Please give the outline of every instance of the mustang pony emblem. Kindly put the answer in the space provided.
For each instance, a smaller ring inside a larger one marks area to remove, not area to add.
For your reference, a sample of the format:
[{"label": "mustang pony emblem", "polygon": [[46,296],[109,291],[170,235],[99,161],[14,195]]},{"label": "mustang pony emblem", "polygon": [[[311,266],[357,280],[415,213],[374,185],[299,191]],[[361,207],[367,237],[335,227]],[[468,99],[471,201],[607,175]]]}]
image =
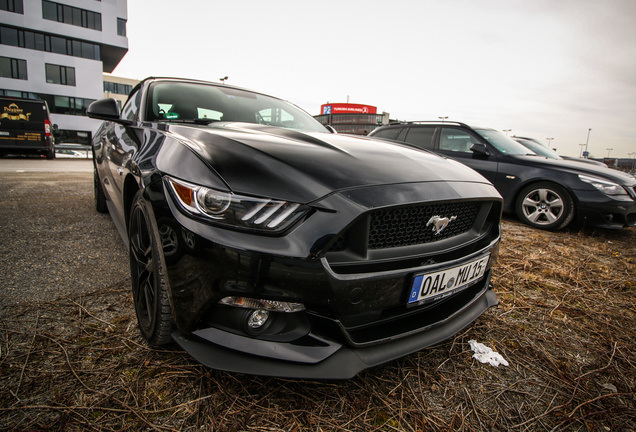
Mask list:
[{"label": "mustang pony emblem", "polygon": [[453,216],[449,218],[446,217],[442,218],[437,215],[431,218],[426,225],[427,227],[433,223],[432,231],[437,235],[441,233],[445,229],[448,224],[457,218],[457,216]]}]

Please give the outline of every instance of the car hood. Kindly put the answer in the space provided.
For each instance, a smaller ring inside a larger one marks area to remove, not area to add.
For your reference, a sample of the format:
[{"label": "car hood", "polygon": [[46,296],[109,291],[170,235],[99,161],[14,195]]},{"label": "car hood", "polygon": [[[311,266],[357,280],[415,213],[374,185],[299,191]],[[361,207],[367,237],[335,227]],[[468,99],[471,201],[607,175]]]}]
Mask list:
[{"label": "car hood", "polygon": [[636,184],[636,179],[625,173],[608,168],[587,163],[570,160],[563,160],[549,159],[541,156],[519,155],[509,155],[508,157],[515,159],[519,165],[538,166],[545,168],[552,168],[556,170],[585,175],[593,176],[611,181],[623,185],[632,186]]},{"label": "car hood", "polygon": [[304,203],[308,203],[334,192],[346,189],[388,184],[428,182],[470,182],[489,183],[486,179],[471,169],[459,163],[432,153],[380,140],[327,133],[312,133],[249,123],[228,123],[218,122],[208,126],[188,125],[169,125],[169,134],[188,146],[213,168],[233,192],[264,196]]}]

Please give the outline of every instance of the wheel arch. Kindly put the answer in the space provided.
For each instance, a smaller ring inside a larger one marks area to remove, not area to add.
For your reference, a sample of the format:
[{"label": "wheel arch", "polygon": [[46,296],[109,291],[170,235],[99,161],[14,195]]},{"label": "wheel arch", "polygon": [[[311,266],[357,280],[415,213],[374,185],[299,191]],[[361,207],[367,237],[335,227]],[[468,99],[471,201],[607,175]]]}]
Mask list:
[{"label": "wheel arch", "polygon": [[124,184],[123,196],[124,212],[126,230],[128,231],[129,221],[131,211],[134,198],[136,194],[140,189],[139,183],[138,183],[136,178],[130,173],[126,178]]}]

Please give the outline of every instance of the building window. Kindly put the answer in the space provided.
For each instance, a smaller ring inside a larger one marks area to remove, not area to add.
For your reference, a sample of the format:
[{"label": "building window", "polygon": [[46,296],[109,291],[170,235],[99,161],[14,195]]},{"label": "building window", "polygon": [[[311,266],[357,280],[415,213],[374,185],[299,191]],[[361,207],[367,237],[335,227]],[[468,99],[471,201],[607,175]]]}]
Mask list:
[{"label": "building window", "polygon": [[75,86],[75,68],[58,65],[47,64],[45,65],[46,71],[46,82],[48,83]]},{"label": "building window", "polygon": [[18,46],[18,32],[16,29],[5,27],[0,27],[0,42],[5,45]]},{"label": "building window", "polygon": [[90,103],[94,102],[94,99],[87,99],[37,93],[26,92],[4,89],[0,89],[0,96],[4,96],[38,100],[42,100],[46,102],[51,113],[73,115],[86,116],[86,110]]},{"label": "building window", "polygon": [[80,41],[56,36],[52,36],[25,30],[19,30],[15,28],[0,26],[0,44],[51,52],[89,59],[97,60],[101,60],[100,46],[95,44]]},{"label": "building window", "polygon": [[124,95],[129,95],[132,90],[132,86],[124,84],[109,82],[104,81],[104,92],[119,94]]},{"label": "building window", "polygon": [[117,18],[117,34],[120,36],[126,36],[126,25],[127,21],[123,19],[119,18]]},{"label": "building window", "polygon": [[23,14],[23,0],[0,0],[0,10],[2,10],[16,13]]},{"label": "building window", "polygon": [[26,60],[9,58],[5,57],[0,57],[0,77],[27,80],[27,71]]},{"label": "building window", "polygon": [[70,6],[56,3],[46,0],[42,0],[42,4],[43,18],[45,19],[101,31],[102,30],[101,19],[101,14],[96,12],[77,8]]}]

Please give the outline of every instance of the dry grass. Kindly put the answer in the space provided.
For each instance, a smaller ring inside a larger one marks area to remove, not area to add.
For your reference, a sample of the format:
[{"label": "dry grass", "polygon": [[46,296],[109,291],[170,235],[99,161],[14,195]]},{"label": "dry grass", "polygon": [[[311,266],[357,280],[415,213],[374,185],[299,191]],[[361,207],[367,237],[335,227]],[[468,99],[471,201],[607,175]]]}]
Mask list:
[{"label": "dry grass", "polygon": [[[506,220],[500,259],[493,278],[501,302],[498,308],[490,310],[473,325],[449,341],[394,362],[363,372],[352,380],[321,382],[264,378],[208,370],[176,348],[150,349],[143,342],[136,329],[128,279],[78,298],[61,298],[55,301],[3,306],[0,310],[0,429],[5,430],[88,430],[111,431],[145,430],[218,431],[487,431],[498,430],[525,431],[636,431],[636,230],[546,233]],[[474,361],[468,342],[473,338],[501,353],[511,366],[496,368]]]}]

